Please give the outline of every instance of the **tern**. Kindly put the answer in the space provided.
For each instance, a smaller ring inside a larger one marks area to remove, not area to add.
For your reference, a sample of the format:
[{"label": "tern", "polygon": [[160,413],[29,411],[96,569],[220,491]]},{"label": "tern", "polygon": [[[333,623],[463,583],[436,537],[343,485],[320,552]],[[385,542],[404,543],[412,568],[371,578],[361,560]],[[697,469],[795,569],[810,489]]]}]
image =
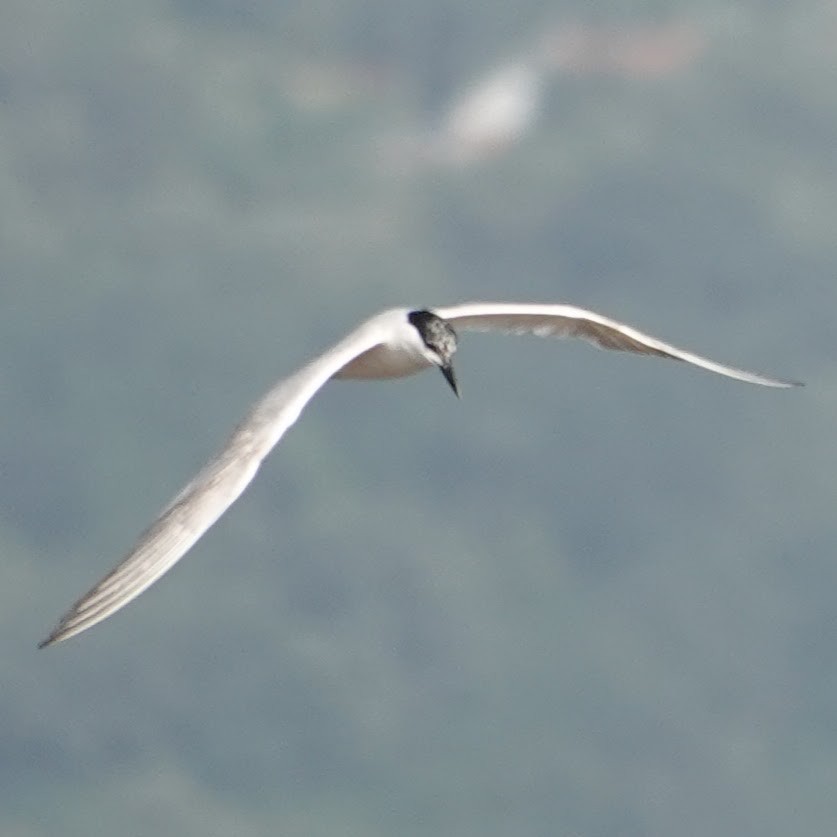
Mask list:
[{"label": "tern", "polygon": [[386,379],[408,376],[436,366],[458,397],[459,391],[452,362],[457,346],[457,331],[489,331],[557,337],[578,337],[603,348],[678,360],[747,383],[780,388],[799,386],[798,382],[767,377],[719,363],[661,341],[634,328],[594,312],[569,305],[476,302],[434,309],[391,308],[370,318],[336,344],[279,383],[253,405],[217,455],[170,501],[121,562],[73,605],[39,647],[45,647],[77,635],[121,609],[169,570],[237,499],[253,479],[261,463],[315,395],[330,379]]}]

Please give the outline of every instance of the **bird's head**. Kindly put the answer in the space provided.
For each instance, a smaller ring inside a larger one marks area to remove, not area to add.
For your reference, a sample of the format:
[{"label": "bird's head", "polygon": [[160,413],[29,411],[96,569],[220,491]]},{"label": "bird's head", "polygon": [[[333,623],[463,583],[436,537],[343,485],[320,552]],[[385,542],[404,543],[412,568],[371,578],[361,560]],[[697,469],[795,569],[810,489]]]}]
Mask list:
[{"label": "bird's head", "polygon": [[430,311],[426,310],[413,310],[408,315],[408,320],[418,333],[423,344],[425,357],[434,365],[438,367],[458,398],[459,392],[452,364],[452,359],[457,347],[457,339],[455,331],[449,323]]}]

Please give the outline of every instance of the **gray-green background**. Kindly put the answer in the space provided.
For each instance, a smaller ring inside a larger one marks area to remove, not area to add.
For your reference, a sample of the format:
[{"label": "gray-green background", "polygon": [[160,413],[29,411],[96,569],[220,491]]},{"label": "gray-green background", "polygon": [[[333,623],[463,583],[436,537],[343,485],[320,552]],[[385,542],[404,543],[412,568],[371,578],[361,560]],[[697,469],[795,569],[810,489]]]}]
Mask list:
[{"label": "gray-green background", "polygon": [[[0,826],[3,837],[274,835],[632,837],[833,835],[837,818],[837,445],[837,333],[837,12],[831,2],[562,3],[375,0],[151,2],[5,0],[0,11]],[[249,492],[169,576],[115,618],[68,644],[39,653],[34,647],[69,603],[115,563],[154,514],[217,447],[254,397],[374,310],[393,304],[437,305],[471,298],[566,301],[595,308],[720,360],[809,382],[790,393],[748,387],[672,363],[599,352],[571,343],[465,335],[458,357],[463,400],[456,402],[437,373],[390,384],[332,384],[270,457]],[[392,139],[432,119],[471,80],[525,50],[545,28],[564,21],[628,29],[676,22],[699,34],[703,49],[682,67],[665,73],[567,72],[550,80],[540,120],[516,146],[473,167],[392,167]]]}]

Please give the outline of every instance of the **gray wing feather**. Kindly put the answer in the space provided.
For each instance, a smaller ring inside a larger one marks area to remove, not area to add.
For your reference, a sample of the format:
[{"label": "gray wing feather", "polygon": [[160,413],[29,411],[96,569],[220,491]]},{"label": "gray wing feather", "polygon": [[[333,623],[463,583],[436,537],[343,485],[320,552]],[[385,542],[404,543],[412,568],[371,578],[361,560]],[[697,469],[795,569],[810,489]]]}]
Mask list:
[{"label": "gray wing feather", "polygon": [[154,522],[139,538],[136,544],[121,563],[76,603],[39,647],[44,647],[77,634],[104,619],[139,595],[174,565],[239,496],[254,477],[260,461],[251,456],[236,456],[234,447],[227,447],[172,501]]},{"label": "gray wing feather", "polygon": [[260,463],[294,422],[313,395],[344,365],[379,342],[379,327],[373,318],[331,349],[279,384],[254,406],[232,434],[223,448],[163,510],[120,564],[75,603],[45,640],[38,645],[42,648],[69,638],[95,625],[134,599],[172,567],[217,520],[241,494],[257,473]]},{"label": "gray wing feather", "polygon": [[758,385],[782,388],[800,386],[799,382],[774,378],[719,363],[689,351],[681,349],[631,327],[591,311],[568,305],[549,305],[506,303],[484,303],[476,302],[444,308],[434,309],[435,313],[452,324],[455,329],[478,331],[500,331],[511,333],[559,337],[578,337],[601,348],[668,358],[686,362],[727,377]]}]

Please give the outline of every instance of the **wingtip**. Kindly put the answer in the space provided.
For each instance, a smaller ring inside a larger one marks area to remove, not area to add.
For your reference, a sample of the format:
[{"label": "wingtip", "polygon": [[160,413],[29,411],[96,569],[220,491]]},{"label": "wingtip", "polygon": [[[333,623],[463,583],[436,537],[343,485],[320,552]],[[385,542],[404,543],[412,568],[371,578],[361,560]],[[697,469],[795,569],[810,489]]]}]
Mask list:
[{"label": "wingtip", "polygon": [[791,389],[806,386],[805,382],[792,379],[776,378],[760,375],[754,375],[745,380],[749,382],[759,384],[768,387],[782,389]]},{"label": "wingtip", "polygon": [[62,621],[50,632],[48,636],[38,643],[37,648],[40,650],[51,646],[61,642],[72,636],[74,632],[68,632],[66,629],[65,623]]}]

